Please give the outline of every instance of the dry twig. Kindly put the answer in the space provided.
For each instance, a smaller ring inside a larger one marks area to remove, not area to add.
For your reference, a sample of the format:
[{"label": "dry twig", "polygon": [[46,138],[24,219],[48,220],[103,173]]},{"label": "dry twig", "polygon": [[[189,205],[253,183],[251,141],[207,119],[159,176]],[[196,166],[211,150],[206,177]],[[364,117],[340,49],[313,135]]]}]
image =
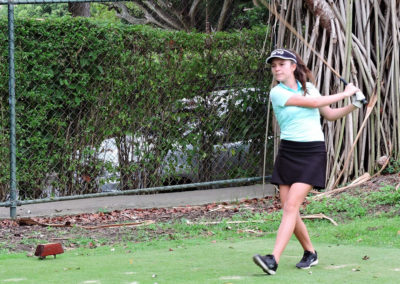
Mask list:
[{"label": "dry twig", "polygon": [[155,223],[155,221],[151,220],[146,220],[148,221],[129,223],[111,224],[102,225],[96,226],[81,226],[79,227],[85,229],[89,230],[100,229],[104,228],[123,227],[129,227],[134,226],[134,227],[150,225]]},{"label": "dry twig", "polygon": [[338,226],[338,224],[331,218],[321,213],[317,214],[304,216],[301,216],[302,219],[326,219],[330,221],[333,225]]},{"label": "dry twig", "polygon": [[188,221],[187,222],[188,225],[217,225],[222,223],[231,224],[236,224],[253,223],[263,223],[269,220],[250,220],[248,221],[230,221],[226,222],[224,221],[206,222],[201,222],[195,223]]}]

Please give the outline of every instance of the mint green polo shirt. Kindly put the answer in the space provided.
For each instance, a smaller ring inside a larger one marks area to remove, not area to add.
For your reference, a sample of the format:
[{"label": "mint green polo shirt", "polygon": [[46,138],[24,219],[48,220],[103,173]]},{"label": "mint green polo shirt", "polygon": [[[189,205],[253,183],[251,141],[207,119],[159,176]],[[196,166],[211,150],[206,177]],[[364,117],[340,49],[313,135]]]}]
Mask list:
[{"label": "mint green polo shirt", "polygon": [[[297,81],[298,90],[294,90],[281,83],[270,90],[270,99],[272,103],[273,109],[281,131],[280,139],[301,142],[324,141],[324,136],[320,121],[320,114],[318,108],[311,108],[295,106],[285,106],[285,104],[290,97],[296,94],[303,95],[303,90],[299,81]],[[306,82],[307,93],[306,96],[315,97],[322,96],[313,84]]]}]

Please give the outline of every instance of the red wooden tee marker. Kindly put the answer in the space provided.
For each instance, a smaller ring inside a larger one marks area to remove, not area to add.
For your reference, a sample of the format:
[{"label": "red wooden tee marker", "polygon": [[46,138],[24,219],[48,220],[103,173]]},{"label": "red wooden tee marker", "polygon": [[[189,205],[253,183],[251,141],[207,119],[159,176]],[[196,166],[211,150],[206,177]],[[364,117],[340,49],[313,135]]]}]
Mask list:
[{"label": "red wooden tee marker", "polygon": [[56,255],[59,254],[63,253],[64,251],[61,244],[59,243],[47,243],[49,244],[44,244],[38,245],[35,252],[35,256],[37,256],[40,258],[38,259],[43,259],[47,256],[52,255],[54,255],[54,258],[56,258]]}]

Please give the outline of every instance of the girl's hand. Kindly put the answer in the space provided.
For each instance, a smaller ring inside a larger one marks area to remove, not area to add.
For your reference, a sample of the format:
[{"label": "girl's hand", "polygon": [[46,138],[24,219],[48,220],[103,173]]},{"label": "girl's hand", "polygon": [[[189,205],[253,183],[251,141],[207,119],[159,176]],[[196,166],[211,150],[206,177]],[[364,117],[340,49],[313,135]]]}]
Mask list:
[{"label": "girl's hand", "polygon": [[350,83],[348,84],[347,84],[344,90],[344,93],[346,97],[350,97],[351,96],[361,90],[355,86],[351,83]]}]

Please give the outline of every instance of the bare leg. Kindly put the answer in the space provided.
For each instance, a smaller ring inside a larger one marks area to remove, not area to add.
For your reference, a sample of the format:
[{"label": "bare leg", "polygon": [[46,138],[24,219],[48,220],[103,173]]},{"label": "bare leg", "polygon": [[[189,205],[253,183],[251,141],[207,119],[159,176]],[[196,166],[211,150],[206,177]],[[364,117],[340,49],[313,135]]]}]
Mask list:
[{"label": "bare leg", "polygon": [[[281,222],[276,239],[273,254],[277,262],[279,262],[280,257],[295,230],[296,224],[301,221],[299,213],[299,209],[301,205],[308,193],[312,186],[307,184],[301,183],[293,183],[290,187],[286,194],[283,209],[283,213]],[[300,239],[307,239],[304,234],[304,230],[305,226],[303,222],[303,226],[300,224],[298,229],[300,233]]]},{"label": "bare leg", "polygon": [[[294,233],[296,237],[302,246],[304,250],[315,252],[314,248],[312,244],[309,236],[308,231],[300,215],[301,214],[298,214],[294,231]],[[279,190],[280,194],[280,199],[282,204],[282,208],[283,208],[288,194],[290,189],[290,186],[286,185],[281,185]]]}]

